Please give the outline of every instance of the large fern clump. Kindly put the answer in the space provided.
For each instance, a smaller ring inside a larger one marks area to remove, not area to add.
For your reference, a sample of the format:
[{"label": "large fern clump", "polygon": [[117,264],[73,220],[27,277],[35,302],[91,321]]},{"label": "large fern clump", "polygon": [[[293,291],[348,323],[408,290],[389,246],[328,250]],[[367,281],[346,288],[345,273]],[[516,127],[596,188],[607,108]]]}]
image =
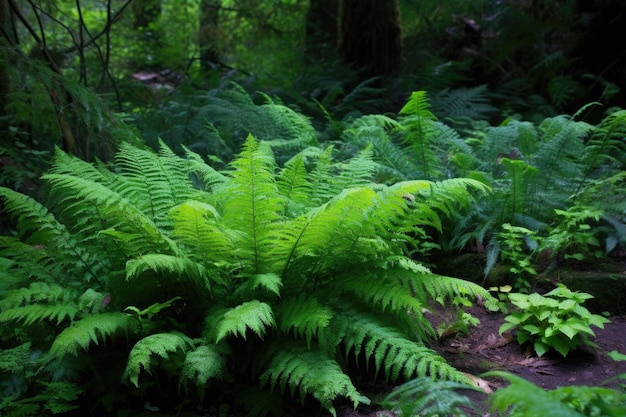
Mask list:
[{"label": "large fern clump", "polygon": [[[26,348],[45,371],[38,378],[65,382],[97,397],[100,405],[111,408],[119,401],[137,396],[153,402],[163,401],[164,380],[180,388],[176,392],[190,399],[224,401],[233,393],[256,413],[264,415],[283,394],[304,400],[313,398],[333,414],[335,401],[344,397],[355,406],[369,401],[354,384],[354,369],[388,380],[426,376],[470,383],[472,378],[449,365],[426,344],[435,333],[425,316],[430,300],[444,301],[458,296],[493,300],[483,288],[464,280],[438,275],[407,255],[427,230],[441,228],[441,217],[455,212],[471,202],[473,194],[487,191],[481,183],[463,178],[443,181],[410,180],[384,186],[369,183],[375,165],[368,149],[348,161],[334,162],[331,149],[307,148],[279,167],[268,144],[249,136],[237,158],[224,171],[216,171],[189,149],[184,157],[177,156],[162,142],[158,152],[126,144],[122,146],[112,167],[88,163],[57,150],[53,169],[43,178],[47,184],[45,204],[3,187],[0,197],[18,223],[18,233],[0,240],[2,271],[0,319],[12,332],[10,349]],[[24,387],[33,382],[22,375]],[[131,387],[119,389],[119,380]],[[16,397],[27,391],[13,390]]]}]

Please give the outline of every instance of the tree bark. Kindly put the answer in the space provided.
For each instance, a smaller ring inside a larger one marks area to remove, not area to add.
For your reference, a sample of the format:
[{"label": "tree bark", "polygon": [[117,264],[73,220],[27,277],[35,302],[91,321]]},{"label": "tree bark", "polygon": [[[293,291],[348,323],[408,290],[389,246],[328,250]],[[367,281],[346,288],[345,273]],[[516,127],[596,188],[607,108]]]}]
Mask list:
[{"label": "tree bark", "polygon": [[339,48],[340,57],[343,63],[360,72],[361,78],[366,79],[378,76],[390,76],[398,74],[401,68],[402,60],[402,47],[400,18],[398,0],[342,0],[340,15]]}]

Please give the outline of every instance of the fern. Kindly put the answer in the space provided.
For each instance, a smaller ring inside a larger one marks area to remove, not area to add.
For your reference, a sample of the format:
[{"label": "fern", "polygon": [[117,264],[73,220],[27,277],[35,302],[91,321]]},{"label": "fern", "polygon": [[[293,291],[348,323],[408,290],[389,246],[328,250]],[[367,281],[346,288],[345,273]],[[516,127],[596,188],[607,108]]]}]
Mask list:
[{"label": "fern", "polygon": [[319,339],[321,334],[328,325],[333,316],[333,312],[330,308],[326,307],[315,298],[301,295],[287,300],[286,300],[277,307],[277,320],[280,325],[279,330],[286,335],[293,331],[296,337],[305,339],[307,344],[307,348],[311,349],[311,344],[314,339]]},{"label": "fern", "polygon": [[450,415],[467,417],[467,412],[477,412],[476,407],[469,398],[455,391],[468,389],[466,385],[451,381],[433,381],[432,379],[420,378],[416,378],[403,384],[398,387],[384,399],[382,404],[386,408],[398,413],[399,417],[409,417],[417,415],[427,417],[435,417],[443,415]]},{"label": "fern", "polygon": [[613,416],[622,415],[626,409],[626,402],[623,393],[609,389],[598,387],[561,387],[551,391],[547,391],[515,375],[498,371],[493,371],[484,375],[503,378],[510,383],[507,387],[498,390],[489,397],[492,410],[500,412],[507,412],[514,416],[557,415],[567,417],[579,417],[587,415],[595,415],[599,412],[603,416]]},{"label": "fern", "polygon": [[376,374],[382,371],[386,379],[392,381],[396,380],[401,376],[406,379],[429,376],[436,378],[448,379],[471,384],[470,380],[463,374],[448,364],[437,353],[413,340],[396,327],[371,314],[365,313],[356,307],[344,311],[336,317],[336,323],[332,330],[341,335],[347,354],[353,349],[356,356],[363,354],[366,362],[373,361]]},{"label": "fern", "polygon": [[245,340],[247,329],[252,330],[257,336],[262,337],[265,333],[266,327],[274,325],[274,319],[272,309],[268,304],[254,300],[242,304],[231,309],[224,313],[217,323],[216,334],[216,343],[230,334],[235,336],[241,335]]},{"label": "fern", "polygon": [[296,345],[288,347],[282,346],[274,355],[268,369],[260,376],[261,384],[267,384],[271,387],[279,386],[283,393],[289,388],[290,395],[294,396],[297,390],[300,394],[300,401],[304,401],[306,394],[311,394],[335,417],[336,412],[332,402],[338,397],[344,397],[351,400],[354,406],[363,403],[368,404],[370,400],[361,395],[354,386],[347,375],[343,372],[337,362],[328,358],[324,353],[318,351],[306,349]]},{"label": "fern", "polygon": [[185,356],[180,378],[181,386],[187,387],[191,381],[197,386],[201,399],[204,395],[203,390],[206,387],[209,380],[222,378],[226,373],[226,359],[223,350],[216,345],[199,345],[194,349],[187,352]]},{"label": "fern", "polygon": [[131,331],[134,324],[132,317],[118,312],[110,312],[91,315],[86,315],[61,331],[54,340],[50,348],[50,354],[60,357],[68,354],[75,355],[79,353],[80,349],[87,350],[92,343],[97,345],[100,341],[117,333]]},{"label": "fern", "polygon": [[154,361],[152,357],[156,356],[165,360],[169,359],[170,354],[179,350],[185,352],[189,347],[193,345],[193,341],[185,335],[176,333],[157,333],[145,337],[137,342],[129,353],[128,360],[124,373],[123,378],[128,380],[137,387],[139,387],[139,377],[142,371],[150,374],[151,366]]},{"label": "fern", "polygon": [[[489,299],[489,295],[463,281],[437,275],[408,255],[429,239],[427,230],[444,231],[443,219],[465,209],[488,188],[478,181],[463,179],[441,181],[409,180],[389,185],[371,183],[378,166],[372,148],[367,146],[349,160],[335,161],[335,149],[305,148],[280,167],[269,145],[249,135],[236,159],[220,172],[213,169],[189,149],[182,158],[162,143],[157,152],[123,145],[113,167],[86,164],[58,153],[53,170],[43,177],[49,184],[50,209],[7,190],[2,195],[11,210],[22,218],[20,238],[1,238],[3,261],[18,278],[5,285],[0,302],[0,319],[26,327],[48,322],[56,324],[41,343],[51,366],[61,368],[72,358],[92,368],[97,361],[127,358],[126,367],[116,375],[138,387],[143,374],[162,368],[168,372],[154,372],[153,379],[177,379],[166,384],[204,399],[204,389],[223,389],[215,381],[228,380],[247,386],[258,380],[262,389],[280,388],[301,399],[313,398],[333,413],[334,402],[346,397],[355,405],[366,402],[350,380],[351,361],[362,357],[372,364],[374,373],[390,381],[417,375],[471,382],[424,345],[435,334],[423,313],[431,298],[444,301],[459,295]],[[68,250],[33,252],[40,238],[65,236]],[[69,276],[63,275],[63,265],[79,263]],[[142,384],[141,394],[156,395],[150,384]],[[93,271],[98,281],[83,279],[86,271]],[[24,342],[30,341],[28,332],[21,332]]]},{"label": "fern", "polygon": [[476,120],[487,119],[495,113],[497,109],[489,103],[489,93],[487,85],[479,85],[479,86],[468,88],[455,88],[457,89],[444,88],[433,95],[432,99],[434,111],[443,117],[458,118],[467,118]]}]

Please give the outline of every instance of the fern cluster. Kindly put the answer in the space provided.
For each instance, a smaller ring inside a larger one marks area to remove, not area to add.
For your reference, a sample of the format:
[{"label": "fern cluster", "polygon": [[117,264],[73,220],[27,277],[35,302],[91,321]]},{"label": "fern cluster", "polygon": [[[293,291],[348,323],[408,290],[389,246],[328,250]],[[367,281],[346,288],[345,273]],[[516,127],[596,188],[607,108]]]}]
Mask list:
[{"label": "fern cluster", "polygon": [[[626,152],[623,139],[626,126],[626,113],[619,111],[609,114],[598,125],[576,120],[576,116],[563,115],[547,118],[540,123],[510,119],[495,127],[484,121],[466,120],[462,110],[488,113],[485,89],[478,88],[464,93],[450,91],[433,99],[439,111],[450,115],[444,122],[438,119],[430,109],[429,99],[425,91],[414,92],[396,118],[379,115],[362,116],[349,123],[343,133],[345,145],[349,150],[370,149],[377,163],[376,174],[378,181],[388,183],[414,178],[437,180],[463,177],[477,180],[492,188],[492,193],[480,199],[463,215],[443,219],[449,221],[446,235],[436,236],[439,247],[445,252],[462,249],[474,244],[487,250],[487,273],[498,259],[500,244],[498,236],[504,223],[527,228],[546,238],[564,228],[558,212],[574,208],[580,211],[600,212],[599,217],[591,221],[594,237],[605,248],[604,255],[626,241],[626,222],[624,201],[611,197],[622,189]],[[553,245],[556,239],[546,239],[546,248],[555,254],[572,250],[564,245]]]},{"label": "fern cluster", "polygon": [[[408,180],[385,186],[369,183],[376,166],[369,148],[348,161],[334,162],[332,149],[307,148],[279,167],[269,144],[248,136],[238,157],[225,170],[216,171],[190,150],[181,158],[162,142],[158,152],[124,143],[112,166],[86,163],[57,149],[53,168],[43,177],[48,189],[44,204],[6,188],[0,189],[0,197],[18,224],[18,235],[1,238],[0,261],[4,264],[0,306],[0,322],[14,324],[16,346],[30,343],[42,352],[39,363],[57,373],[56,378],[69,384],[86,379],[99,384],[103,404],[112,407],[119,379],[132,387],[131,394],[150,396],[151,379],[169,378],[187,395],[200,399],[210,390],[224,390],[223,380],[234,386],[251,386],[264,393],[261,404],[257,395],[250,395],[259,410],[273,398],[266,393],[316,399],[323,407],[334,413],[334,401],[346,397],[356,406],[369,401],[356,387],[350,374],[355,364],[366,363],[366,370],[386,380],[428,376],[471,383],[467,376],[449,365],[425,344],[434,333],[424,314],[431,299],[442,301],[460,295],[493,300],[483,288],[462,280],[438,275],[406,255],[427,229],[441,229],[441,216],[451,215],[487,187],[468,178],[442,181]],[[101,363],[116,363],[109,370],[92,373],[88,369],[102,369]]]}]

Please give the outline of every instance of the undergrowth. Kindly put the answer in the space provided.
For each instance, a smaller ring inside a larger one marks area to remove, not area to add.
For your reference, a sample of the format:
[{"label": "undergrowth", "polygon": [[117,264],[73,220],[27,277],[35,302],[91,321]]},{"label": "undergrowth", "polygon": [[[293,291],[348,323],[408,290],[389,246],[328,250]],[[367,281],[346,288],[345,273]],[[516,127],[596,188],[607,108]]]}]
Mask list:
[{"label": "undergrowth", "polygon": [[43,414],[50,405],[50,384],[61,384],[67,394],[57,400],[69,409],[82,401],[96,401],[99,408],[110,409],[137,398],[152,404],[190,402],[242,400],[250,411],[261,415],[273,411],[284,395],[305,401],[312,398],[333,414],[335,401],[343,397],[356,406],[371,401],[354,385],[354,368],[386,381],[428,376],[471,384],[472,380],[425,345],[435,334],[424,314],[431,299],[443,301],[460,296],[492,301],[490,294],[477,284],[436,274],[406,254],[419,245],[426,228],[441,229],[442,218],[467,209],[476,194],[488,192],[481,182],[461,178],[442,181],[412,180],[383,186],[369,182],[375,166],[369,148],[348,161],[333,161],[333,149],[307,148],[279,167],[268,144],[249,135],[240,154],[223,171],[216,171],[190,150],[181,158],[162,142],[157,152],[123,143],[113,165],[90,164],[57,150],[52,170],[43,177],[47,192],[41,202],[7,188],[0,189],[0,198],[18,223],[17,234],[0,239],[2,270],[0,320],[14,330],[3,333],[3,354],[28,356],[30,367],[14,366],[2,380],[3,389],[14,401],[3,403],[3,414],[22,415],[34,409]]}]

